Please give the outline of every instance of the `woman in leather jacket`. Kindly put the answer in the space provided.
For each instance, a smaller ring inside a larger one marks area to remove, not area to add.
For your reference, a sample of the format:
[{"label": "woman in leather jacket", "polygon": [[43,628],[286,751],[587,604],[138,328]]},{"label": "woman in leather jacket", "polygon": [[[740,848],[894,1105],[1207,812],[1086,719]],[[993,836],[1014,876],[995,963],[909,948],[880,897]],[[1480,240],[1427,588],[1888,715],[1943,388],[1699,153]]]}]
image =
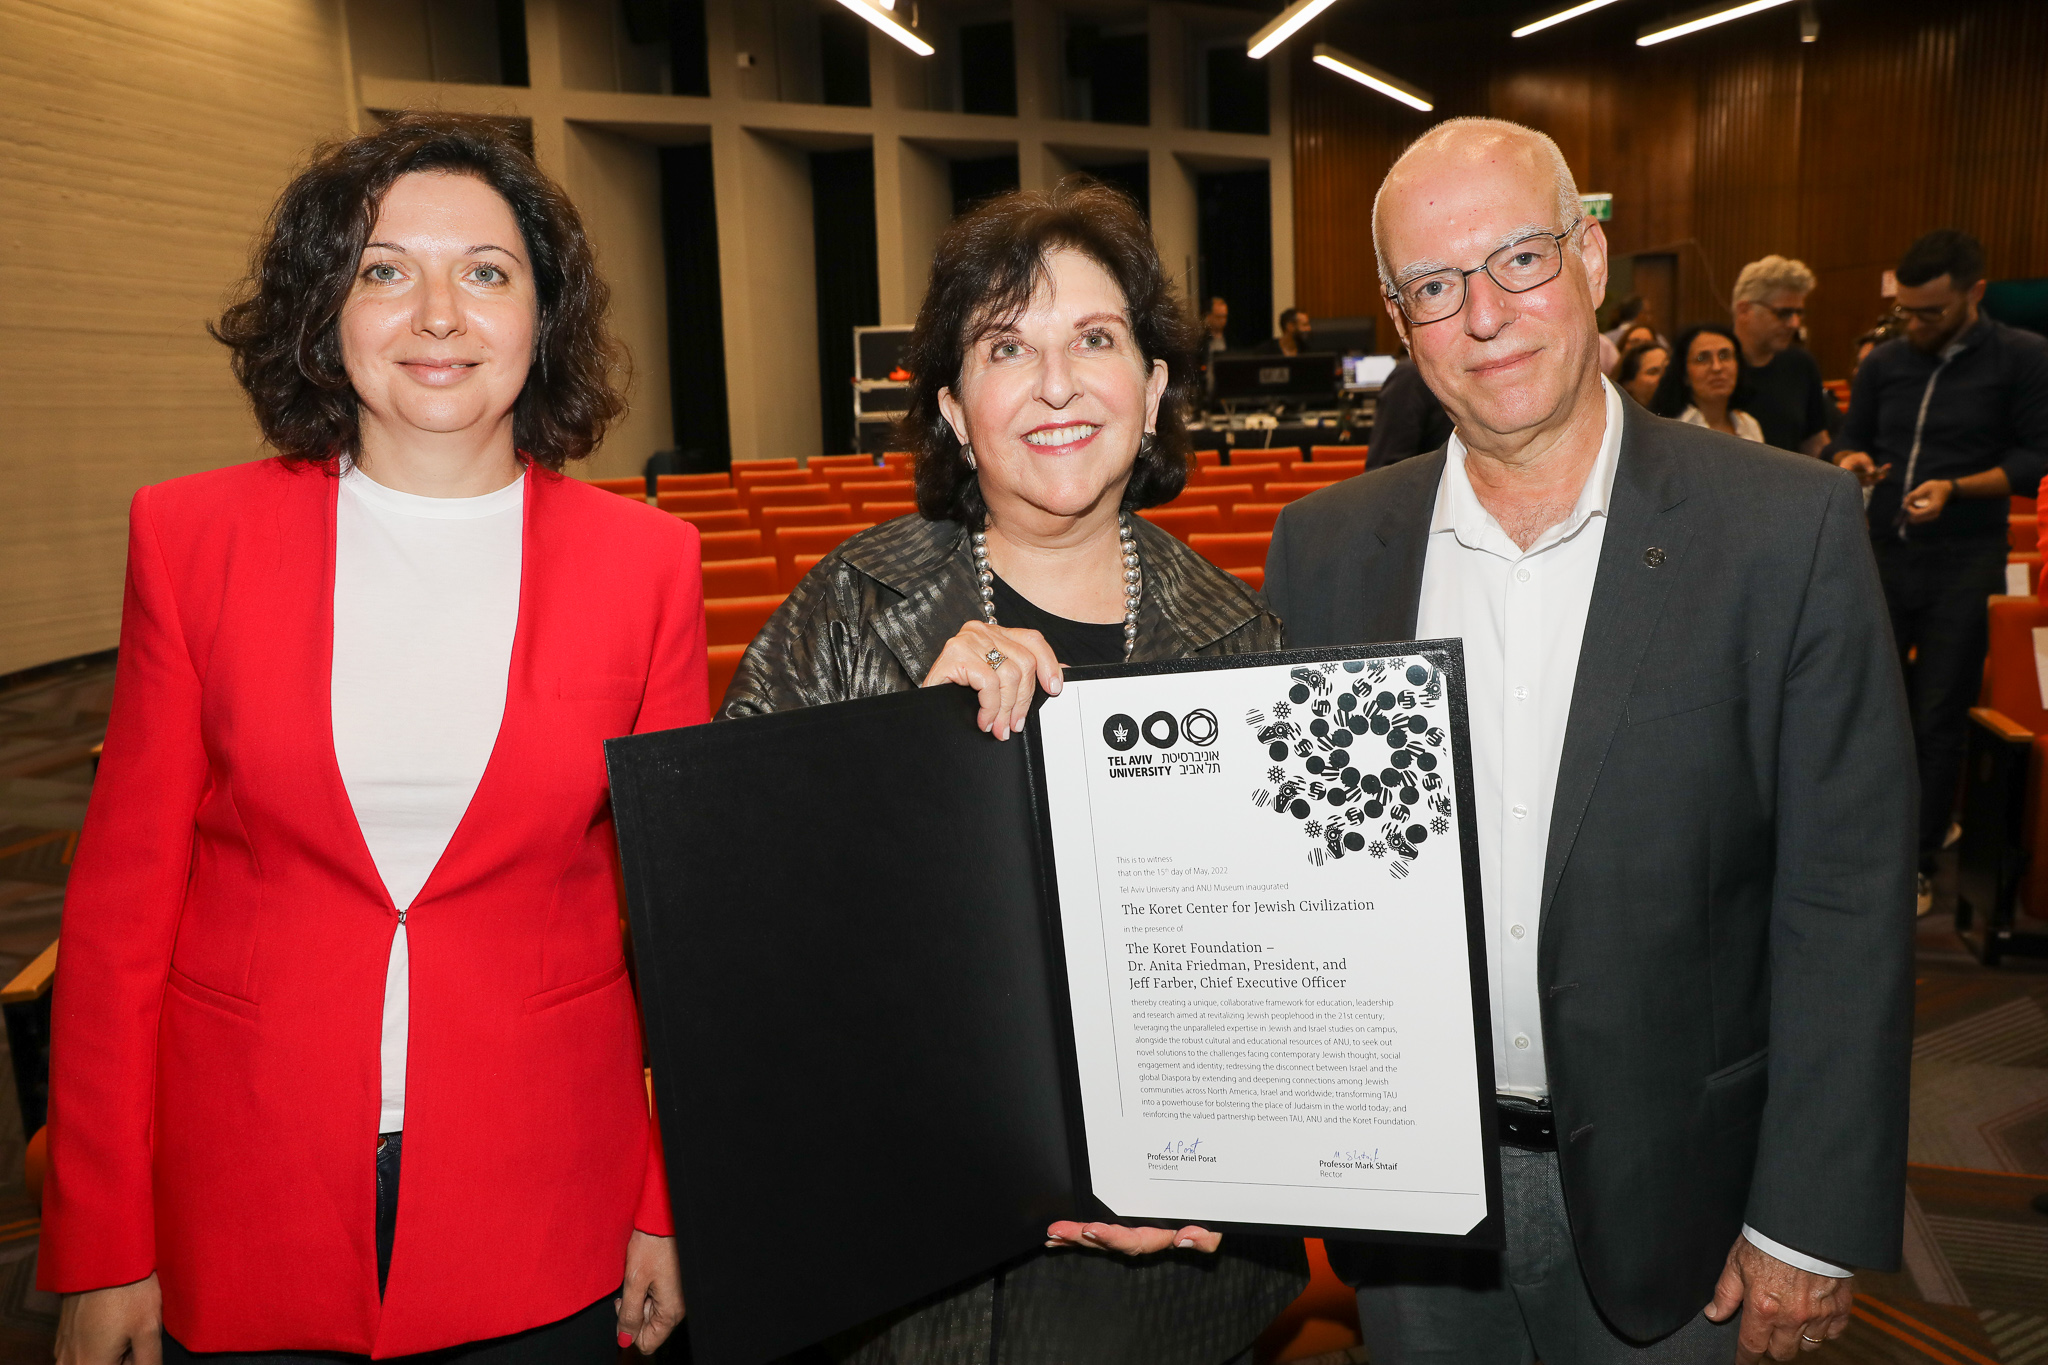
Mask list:
[{"label": "woman in leather jacket", "polygon": [[[1023,723],[1036,688],[1058,692],[1064,666],[1253,653],[1281,648],[1281,624],[1258,594],[1134,513],[1177,497],[1188,475],[1185,410],[1196,382],[1196,330],[1167,280],[1142,217],[1120,192],[1073,180],[1046,194],[1014,192],[957,219],[941,241],[905,362],[914,376],[902,437],[914,452],[919,511],[851,537],[806,576],[748,649],[718,713],[723,720],[942,684],[976,688],[981,728],[1002,740]],[[864,1365],[1215,1365],[1248,1358],[1253,1338],[1307,1283],[1300,1240],[1233,1236],[1225,1248],[1215,1232],[1056,1222],[1043,1251],[851,1331],[827,1346],[834,1358]]]}]

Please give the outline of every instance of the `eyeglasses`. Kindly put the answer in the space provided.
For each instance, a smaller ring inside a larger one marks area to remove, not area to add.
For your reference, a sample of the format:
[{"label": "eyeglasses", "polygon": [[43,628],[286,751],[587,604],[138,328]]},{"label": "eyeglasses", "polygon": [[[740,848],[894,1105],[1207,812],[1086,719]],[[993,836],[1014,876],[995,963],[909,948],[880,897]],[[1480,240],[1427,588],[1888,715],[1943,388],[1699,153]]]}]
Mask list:
[{"label": "eyeglasses", "polygon": [[1561,232],[1540,232],[1497,249],[1478,267],[1468,270],[1452,268],[1432,272],[1404,282],[1388,298],[1394,301],[1412,327],[1443,321],[1460,313],[1466,301],[1468,277],[1483,272],[1504,292],[1520,295],[1557,279],[1563,264],[1563,242],[1588,220],[1581,217]]},{"label": "eyeglasses", "polygon": [[1758,305],[1775,316],[1780,323],[1790,323],[1797,319],[1802,319],[1806,311],[1803,307],[1771,307],[1764,305]]},{"label": "eyeglasses", "polygon": [[1908,307],[1896,304],[1891,311],[1891,317],[1901,323],[1916,319],[1924,324],[1937,324],[1951,311],[1952,303],[1934,306]]}]

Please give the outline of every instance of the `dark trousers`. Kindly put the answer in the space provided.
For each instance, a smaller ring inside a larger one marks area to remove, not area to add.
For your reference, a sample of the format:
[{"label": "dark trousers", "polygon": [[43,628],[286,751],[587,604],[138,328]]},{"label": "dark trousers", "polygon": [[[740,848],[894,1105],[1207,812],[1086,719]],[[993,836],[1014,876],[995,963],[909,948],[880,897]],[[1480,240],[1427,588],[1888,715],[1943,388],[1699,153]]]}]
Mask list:
[{"label": "dark trousers", "polygon": [[[516,1334],[392,1360],[427,1365],[614,1365],[619,1357],[612,1293],[569,1317]],[[381,1135],[375,1154],[376,1210],[375,1236],[380,1297],[386,1285],[395,1236],[402,1150],[402,1133]],[[161,1335],[163,1365],[182,1365],[186,1362],[211,1362],[215,1365],[349,1365],[370,1360],[370,1356],[318,1351],[195,1352],[188,1350],[164,1331]]]},{"label": "dark trousers", "polygon": [[2003,539],[1899,541],[1895,535],[1873,537],[1873,545],[1907,688],[1918,761],[1920,786],[1919,848],[1923,859],[1938,851],[1949,827],[1966,744],[1968,713],[1980,693],[1988,641],[1986,598],[2004,591],[2007,545]]}]

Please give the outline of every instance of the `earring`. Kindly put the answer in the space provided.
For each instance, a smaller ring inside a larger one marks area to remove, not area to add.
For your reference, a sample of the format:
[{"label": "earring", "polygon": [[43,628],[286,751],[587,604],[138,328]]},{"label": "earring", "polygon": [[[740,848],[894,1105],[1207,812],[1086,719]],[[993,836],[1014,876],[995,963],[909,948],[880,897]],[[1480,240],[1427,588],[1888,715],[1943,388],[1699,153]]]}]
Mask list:
[{"label": "earring", "polygon": [[978,467],[970,444],[963,443],[961,449],[962,456],[971,472]]},{"label": "earring", "polygon": [[1137,448],[1136,458],[1141,460],[1150,458],[1153,454],[1156,446],[1156,433],[1152,431],[1144,431]]}]

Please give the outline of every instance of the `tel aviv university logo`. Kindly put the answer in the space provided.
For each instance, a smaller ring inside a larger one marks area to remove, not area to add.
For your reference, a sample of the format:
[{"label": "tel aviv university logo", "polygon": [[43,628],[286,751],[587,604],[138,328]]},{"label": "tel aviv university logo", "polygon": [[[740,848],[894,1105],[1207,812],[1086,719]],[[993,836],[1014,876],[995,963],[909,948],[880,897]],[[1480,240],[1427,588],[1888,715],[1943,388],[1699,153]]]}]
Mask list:
[{"label": "tel aviv university logo", "polygon": [[1195,747],[1205,747],[1215,743],[1219,733],[1219,723],[1211,710],[1197,708],[1178,718],[1166,710],[1153,711],[1141,723],[1122,713],[1112,715],[1104,722],[1102,734],[1105,742],[1112,750],[1121,753],[1131,750],[1141,740],[1153,749],[1164,752],[1183,742]]},{"label": "tel aviv university logo", "polygon": [[1448,833],[1453,807],[1441,768],[1448,763],[1447,735],[1427,717],[1443,696],[1442,672],[1425,660],[1412,657],[1331,663],[1291,669],[1288,694],[1265,711],[1251,709],[1244,718],[1273,763],[1264,773],[1269,784],[1254,791],[1253,804],[1298,822],[1314,846],[1307,855],[1314,865],[1361,851],[1377,861],[1391,858],[1388,871],[1397,878],[1407,876],[1427,843]]}]

